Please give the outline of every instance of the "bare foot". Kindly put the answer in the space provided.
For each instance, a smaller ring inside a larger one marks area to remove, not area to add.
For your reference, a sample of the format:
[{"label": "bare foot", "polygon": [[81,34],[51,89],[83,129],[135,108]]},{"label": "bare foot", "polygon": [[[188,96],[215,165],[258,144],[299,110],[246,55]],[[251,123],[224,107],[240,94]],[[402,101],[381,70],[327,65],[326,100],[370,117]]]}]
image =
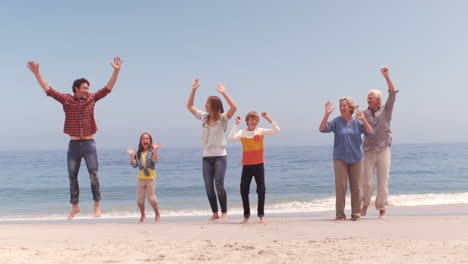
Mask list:
[{"label": "bare foot", "polygon": [[380,220],[386,219],[386,210],[380,210],[379,213],[379,217],[377,218],[382,219]]},{"label": "bare foot", "polygon": [[212,217],[208,220],[210,221],[214,221],[218,219],[219,219],[219,214],[216,212],[217,213],[213,213]]},{"label": "bare foot", "polygon": [[361,210],[361,216],[366,216],[367,214],[367,212],[368,206],[363,206]]},{"label": "bare foot", "polygon": [[155,219],[155,223],[160,223],[160,214],[156,214]]},{"label": "bare foot", "polygon": [[337,222],[345,221],[345,218],[340,218],[338,217],[333,220]]},{"label": "bare foot", "polygon": [[227,219],[227,214],[225,211],[223,214],[222,212],[221,221],[226,221]]},{"label": "bare foot", "polygon": [[266,221],[265,217],[260,217],[260,223],[267,223],[267,219]]},{"label": "bare foot", "polygon": [[94,217],[101,217],[101,211],[99,206],[99,202],[96,202],[95,200],[94,209]]},{"label": "bare foot", "polygon": [[142,215],[139,221],[139,223],[144,223],[146,217],[144,216],[146,215]]},{"label": "bare foot", "polygon": [[67,216],[67,220],[69,220],[73,219],[76,214],[80,212],[80,208],[79,208],[78,204],[73,204],[72,207],[71,211],[68,217]]},{"label": "bare foot", "polygon": [[242,220],[241,224],[247,224],[249,219],[249,217],[244,217],[243,222]]}]

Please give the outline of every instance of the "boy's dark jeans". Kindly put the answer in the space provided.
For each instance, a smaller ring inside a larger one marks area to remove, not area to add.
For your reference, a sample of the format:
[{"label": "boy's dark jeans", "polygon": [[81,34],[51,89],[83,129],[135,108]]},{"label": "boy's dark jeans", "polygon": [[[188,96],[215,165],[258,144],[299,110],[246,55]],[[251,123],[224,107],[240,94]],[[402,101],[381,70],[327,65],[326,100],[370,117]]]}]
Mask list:
[{"label": "boy's dark jeans", "polygon": [[242,171],[241,181],[240,185],[241,195],[243,203],[244,213],[244,217],[249,217],[250,215],[249,193],[252,177],[254,177],[257,185],[257,189],[256,189],[258,196],[258,206],[257,210],[259,218],[264,216],[265,192],[265,188],[264,165],[262,162],[261,164],[249,165],[244,165]]},{"label": "boy's dark jeans", "polygon": [[221,208],[222,213],[227,213],[227,196],[224,187],[224,182],[225,174],[227,166],[227,156],[212,156],[210,157],[203,157],[203,176],[205,184],[206,191],[211,208],[213,213],[218,212],[217,200],[216,199],[215,186]]},{"label": "boy's dark jeans", "polygon": [[97,172],[98,172],[98,164],[96,148],[96,142],[92,139],[87,140],[70,140],[67,155],[67,161],[69,177],[70,187],[70,203],[75,204],[79,203],[79,193],[78,174],[80,167],[82,158],[84,158],[90,176],[91,184],[91,188],[93,196],[94,201],[101,201],[99,180]]}]

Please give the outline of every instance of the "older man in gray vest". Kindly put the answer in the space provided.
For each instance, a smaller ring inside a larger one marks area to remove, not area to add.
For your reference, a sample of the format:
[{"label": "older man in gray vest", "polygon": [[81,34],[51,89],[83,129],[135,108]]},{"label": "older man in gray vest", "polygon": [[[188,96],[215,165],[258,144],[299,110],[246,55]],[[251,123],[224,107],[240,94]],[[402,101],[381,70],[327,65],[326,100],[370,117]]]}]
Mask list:
[{"label": "older man in gray vest", "polygon": [[388,203],[388,182],[391,160],[391,152],[390,147],[392,143],[392,134],[390,124],[392,118],[392,114],[397,92],[394,87],[389,75],[389,69],[385,67],[380,70],[388,85],[388,97],[386,103],[382,105],[382,93],[378,90],[370,90],[367,97],[368,107],[364,112],[364,116],[373,128],[374,134],[364,136],[363,149],[364,153],[363,158],[362,183],[361,194],[362,204],[361,215],[365,217],[374,189],[374,175],[377,174],[377,195],[375,201],[376,208],[379,212],[379,219],[384,219],[386,214],[386,207]]}]

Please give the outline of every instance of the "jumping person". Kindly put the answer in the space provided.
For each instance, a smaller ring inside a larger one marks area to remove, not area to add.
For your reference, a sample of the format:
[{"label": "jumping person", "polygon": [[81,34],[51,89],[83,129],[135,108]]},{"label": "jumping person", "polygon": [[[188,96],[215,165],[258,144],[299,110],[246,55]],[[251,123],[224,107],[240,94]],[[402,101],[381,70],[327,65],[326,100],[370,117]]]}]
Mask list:
[{"label": "jumping person", "polygon": [[264,149],[263,145],[264,137],[274,135],[280,132],[280,129],[276,122],[271,119],[267,112],[263,112],[262,115],[270,124],[272,129],[256,128],[260,120],[257,112],[252,111],[247,114],[245,119],[248,129],[237,131],[241,120],[240,116],[236,117],[236,122],[231,131],[229,137],[230,140],[235,141],[240,141],[242,144],[243,155],[242,156],[242,162],[243,166],[241,178],[240,188],[244,211],[244,219],[241,224],[247,224],[250,217],[249,190],[253,176],[257,185],[258,202],[257,213],[261,223],[266,223],[267,221],[264,216],[265,192],[264,157]]},{"label": "jumping person", "polygon": [[361,216],[365,216],[374,190],[374,175],[377,174],[377,194],[375,202],[375,206],[379,213],[379,219],[384,219],[386,215],[386,207],[388,203],[388,182],[391,160],[391,152],[390,147],[392,143],[392,133],[390,125],[392,118],[392,114],[397,92],[389,76],[389,69],[384,67],[380,70],[388,85],[388,95],[386,103],[382,105],[382,93],[378,90],[370,90],[367,97],[368,107],[364,112],[364,116],[369,122],[375,132],[374,134],[364,136],[363,151],[364,150],[362,180],[362,193],[361,197],[363,205],[361,212]]},{"label": "jumping person", "polygon": [[[325,114],[319,128],[320,132],[325,133],[334,132],[333,164],[335,175],[336,209],[336,216],[335,220],[341,221],[346,219],[345,211],[345,204],[348,178],[351,192],[351,220],[356,221],[360,219],[360,183],[362,159],[363,155],[361,149],[362,141],[361,134],[368,135],[372,133],[372,128],[365,118],[363,112],[358,110],[351,97],[342,97],[339,101],[341,115],[328,122],[328,118],[334,109],[331,102],[327,101],[325,105]],[[356,109],[356,118],[352,117]]]},{"label": "jumping person", "polygon": [[145,196],[155,212],[155,222],[160,223],[160,215],[157,198],[155,194],[156,180],[155,164],[159,159],[158,151],[160,143],[153,145],[153,141],[152,136],[148,133],[143,133],[140,137],[137,154],[130,146],[127,151],[130,157],[130,163],[134,168],[138,167],[139,169],[137,177],[138,178],[137,187],[137,203],[141,214],[140,223],[144,222],[146,217],[145,212]]},{"label": "jumping person", "polygon": [[111,92],[116,82],[121,67],[122,61],[119,57],[115,57],[111,64],[114,69],[112,76],[106,86],[95,93],[89,93],[89,81],[83,78],[75,80],[72,86],[73,95],[61,93],[55,90],[44,80],[39,71],[39,64],[33,61],[29,61],[27,66],[35,76],[39,84],[46,93],[46,95],[53,98],[62,104],[65,114],[64,133],[68,134],[70,138],[67,155],[67,161],[70,189],[70,202],[72,206],[71,212],[66,219],[73,219],[76,214],[80,212],[79,203],[79,194],[78,173],[80,168],[81,160],[84,158],[89,173],[94,203],[94,217],[101,217],[101,212],[99,204],[101,198],[98,174],[98,162],[96,148],[96,144],[93,136],[98,130],[94,117],[94,107],[96,102],[103,98]]},{"label": "jumping person", "polygon": [[225,87],[220,83],[217,90],[225,99],[231,108],[226,112],[224,112],[222,101],[219,97],[215,96],[208,97],[205,106],[206,113],[194,107],[194,98],[199,85],[199,80],[195,79],[192,85],[191,93],[187,103],[187,109],[198,119],[202,120],[203,170],[203,175],[206,191],[213,215],[209,220],[213,221],[220,218],[217,203],[216,190],[222,213],[221,220],[227,220],[227,196],[224,187],[224,181],[227,164],[226,139],[224,134],[227,128],[229,119],[233,116],[237,108],[237,106],[227,93]]}]

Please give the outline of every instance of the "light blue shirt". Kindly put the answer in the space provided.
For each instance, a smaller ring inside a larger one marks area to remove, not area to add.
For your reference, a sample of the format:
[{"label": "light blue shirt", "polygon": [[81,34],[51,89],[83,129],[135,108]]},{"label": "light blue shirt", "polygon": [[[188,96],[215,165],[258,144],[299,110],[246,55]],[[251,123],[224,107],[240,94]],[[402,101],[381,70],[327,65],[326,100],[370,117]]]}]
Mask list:
[{"label": "light blue shirt", "polygon": [[319,132],[326,133],[334,132],[334,143],[333,160],[341,160],[347,163],[352,163],[357,162],[361,160],[363,155],[361,149],[362,141],[361,134],[368,135],[372,135],[366,132],[364,125],[359,119],[352,119],[348,125],[346,120],[340,116],[332,120],[327,123],[327,127]]}]

